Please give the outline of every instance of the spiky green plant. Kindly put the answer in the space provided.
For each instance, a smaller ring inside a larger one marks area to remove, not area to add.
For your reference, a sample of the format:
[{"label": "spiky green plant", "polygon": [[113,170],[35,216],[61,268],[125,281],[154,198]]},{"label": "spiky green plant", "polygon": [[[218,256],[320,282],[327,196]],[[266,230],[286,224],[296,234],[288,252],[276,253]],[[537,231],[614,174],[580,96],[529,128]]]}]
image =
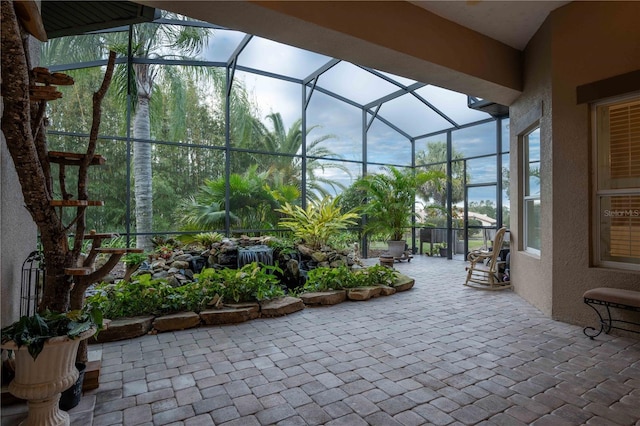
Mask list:
[{"label": "spiky green plant", "polygon": [[357,225],[358,214],[353,211],[342,213],[337,198],[325,197],[317,204],[310,203],[306,209],[287,203],[281,208],[275,210],[287,216],[279,221],[279,225],[293,231],[295,237],[300,239],[306,244],[313,248],[319,248],[323,245],[326,245],[329,239],[348,227]]}]

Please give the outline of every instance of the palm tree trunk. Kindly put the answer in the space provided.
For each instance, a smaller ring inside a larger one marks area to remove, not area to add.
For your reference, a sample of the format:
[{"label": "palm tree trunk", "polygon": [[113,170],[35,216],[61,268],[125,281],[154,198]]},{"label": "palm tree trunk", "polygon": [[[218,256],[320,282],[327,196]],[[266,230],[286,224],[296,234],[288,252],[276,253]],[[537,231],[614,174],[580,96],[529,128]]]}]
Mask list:
[{"label": "palm tree trunk", "polygon": [[[146,142],[134,142],[133,165],[135,183],[134,187],[135,199],[136,232],[141,233],[152,232],[152,227],[153,214],[152,207],[152,153],[151,144]],[[149,95],[139,89],[137,109],[134,119],[134,126],[133,130],[134,138],[146,140],[150,139]],[[153,249],[150,235],[138,235],[136,246],[150,252]]]}]

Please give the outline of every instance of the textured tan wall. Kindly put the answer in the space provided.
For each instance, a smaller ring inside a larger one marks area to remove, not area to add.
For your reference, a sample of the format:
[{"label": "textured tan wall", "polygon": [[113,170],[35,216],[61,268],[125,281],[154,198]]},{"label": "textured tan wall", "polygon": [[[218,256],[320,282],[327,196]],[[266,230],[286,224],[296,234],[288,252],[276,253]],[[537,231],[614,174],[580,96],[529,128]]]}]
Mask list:
[{"label": "textured tan wall", "polygon": [[[525,54],[525,87],[523,95],[512,106],[511,121],[517,121],[534,102],[543,101],[543,123],[550,119],[548,126],[543,125],[543,161],[542,169],[543,189],[543,247],[539,262],[521,253],[512,256],[515,290],[533,304],[556,319],[577,324],[593,323],[594,313],[582,303],[582,295],[586,289],[600,286],[626,288],[640,290],[640,273],[592,267],[590,261],[592,226],[590,214],[591,202],[590,171],[591,151],[589,106],[576,104],[576,86],[640,69],[640,2],[575,2],[553,11],[527,48]],[[515,168],[517,144],[511,135],[511,165]]]},{"label": "textured tan wall", "polygon": [[[24,206],[24,200],[13,161],[8,151],[4,135],[0,132],[1,145],[0,150],[0,266],[0,326],[8,325],[19,318],[21,272],[22,264],[27,257],[36,247],[36,241],[37,229],[29,213]],[[33,66],[37,66],[39,55],[40,43],[30,37],[31,54]]]},{"label": "textured tan wall", "polygon": [[[511,247],[517,247],[518,251],[512,251],[511,258],[512,266],[511,275],[515,291],[545,314],[551,317],[552,311],[552,282],[553,247],[551,230],[553,223],[552,213],[553,209],[552,169],[549,165],[552,158],[552,119],[551,61],[549,53],[551,42],[550,24],[545,23],[529,43],[524,56],[524,93],[510,108],[510,159],[511,179],[510,183],[511,215]],[[541,203],[542,207],[541,218],[541,253],[539,257],[522,251],[522,224],[518,225],[522,207],[518,201],[522,196],[522,189],[518,177],[521,173],[522,147],[516,136],[530,126],[537,117],[540,123],[541,161]],[[541,117],[535,112],[541,110]]]},{"label": "textured tan wall", "polygon": [[555,257],[553,268],[553,318],[578,324],[593,320],[593,312],[580,301],[585,290],[595,287],[618,287],[640,290],[640,273],[625,272],[592,267],[590,261],[592,228],[590,218],[591,195],[590,178],[590,164],[592,144],[590,137],[590,112],[589,105],[576,105],[576,86],[596,81],[640,69],[640,2],[576,2],[559,9],[552,16],[553,33],[552,58],[554,142],[553,168],[559,172],[554,182],[554,215],[553,240]]}]

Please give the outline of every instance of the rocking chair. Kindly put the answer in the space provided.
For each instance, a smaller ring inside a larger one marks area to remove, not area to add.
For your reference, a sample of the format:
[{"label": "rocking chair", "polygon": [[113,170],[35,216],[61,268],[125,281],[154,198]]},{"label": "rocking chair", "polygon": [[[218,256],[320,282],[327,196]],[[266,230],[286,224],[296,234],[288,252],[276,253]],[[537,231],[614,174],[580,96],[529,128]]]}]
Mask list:
[{"label": "rocking chair", "polygon": [[467,259],[471,264],[466,268],[467,274],[465,285],[476,288],[486,290],[498,290],[510,288],[511,284],[507,277],[499,268],[507,263],[499,258],[506,230],[503,226],[496,232],[491,250],[476,250],[469,253]]}]

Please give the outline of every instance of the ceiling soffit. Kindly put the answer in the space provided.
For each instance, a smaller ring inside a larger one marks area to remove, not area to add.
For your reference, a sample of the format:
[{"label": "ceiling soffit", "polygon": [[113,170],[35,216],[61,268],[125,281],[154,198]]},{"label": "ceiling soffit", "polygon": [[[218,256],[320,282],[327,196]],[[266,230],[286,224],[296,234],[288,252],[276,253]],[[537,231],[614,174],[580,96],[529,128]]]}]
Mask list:
[{"label": "ceiling soffit", "polygon": [[154,8],[131,2],[123,1],[41,1],[43,23],[48,37],[53,38],[64,36],[75,35],[137,23],[152,21],[157,16]]},{"label": "ceiling soffit", "polygon": [[144,4],[173,11],[197,19],[238,30],[387,72],[508,105],[521,94],[522,86],[521,59],[520,51],[407,2],[342,2],[320,1],[315,2],[297,1],[270,2],[242,1],[178,1],[144,0]]}]

